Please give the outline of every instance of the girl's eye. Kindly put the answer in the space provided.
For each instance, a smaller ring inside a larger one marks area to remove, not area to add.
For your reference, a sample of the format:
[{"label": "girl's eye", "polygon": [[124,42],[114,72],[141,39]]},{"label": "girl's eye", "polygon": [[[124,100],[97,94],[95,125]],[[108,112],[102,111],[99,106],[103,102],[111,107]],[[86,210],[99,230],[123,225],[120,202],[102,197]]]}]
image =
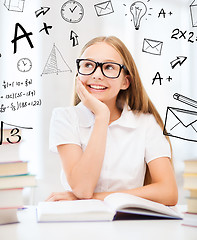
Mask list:
[{"label": "girl's eye", "polygon": [[114,68],[115,67],[111,64],[107,64],[106,66],[105,64],[105,69],[108,70],[113,70]]},{"label": "girl's eye", "polygon": [[93,64],[91,63],[86,63],[84,67],[87,68],[93,68]]}]

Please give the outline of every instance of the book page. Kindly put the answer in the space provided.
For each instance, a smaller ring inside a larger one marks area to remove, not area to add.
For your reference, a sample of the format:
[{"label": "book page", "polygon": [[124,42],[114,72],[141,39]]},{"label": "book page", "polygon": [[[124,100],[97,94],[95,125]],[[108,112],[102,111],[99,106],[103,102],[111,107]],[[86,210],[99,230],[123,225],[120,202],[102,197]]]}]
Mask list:
[{"label": "book page", "polygon": [[113,193],[106,197],[104,201],[111,206],[117,211],[118,210],[120,210],[133,207],[134,208],[138,208],[145,209],[168,215],[176,217],[180,217],[180,213],[176,212],[174,208],[169,207],[162,204],[158,203],[145,199],[133,195],[122,193]]}]

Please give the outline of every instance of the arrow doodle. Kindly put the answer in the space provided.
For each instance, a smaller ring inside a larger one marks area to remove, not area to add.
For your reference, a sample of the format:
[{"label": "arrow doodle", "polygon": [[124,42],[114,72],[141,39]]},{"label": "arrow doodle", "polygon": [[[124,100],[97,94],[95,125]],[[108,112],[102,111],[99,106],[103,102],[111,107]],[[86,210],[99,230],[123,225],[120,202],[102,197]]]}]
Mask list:
[{"label": "arrow doodle", "polygon": [[188,57],[181,56],[177,56],[177,59],[176,59],[171,62],[170,63],[173,70],[176,66],[177,65],[179,64],[180,66],[184,63],[187,58]]},{"label": "arrow doodle", "polygon": [[35,11],[35,14],[37,18],[40,14],[46,15],[45,14],[51,9],[48,7],[41,7],[39,10]]},{"label": "arrow doodle", "polygon": [[74,41],[73,42],[73,46],[72,44],[73,47],[78,45],[79,44],[78,41],[78,36],[75,32],[71,30],[70,36],[70,40]]}]

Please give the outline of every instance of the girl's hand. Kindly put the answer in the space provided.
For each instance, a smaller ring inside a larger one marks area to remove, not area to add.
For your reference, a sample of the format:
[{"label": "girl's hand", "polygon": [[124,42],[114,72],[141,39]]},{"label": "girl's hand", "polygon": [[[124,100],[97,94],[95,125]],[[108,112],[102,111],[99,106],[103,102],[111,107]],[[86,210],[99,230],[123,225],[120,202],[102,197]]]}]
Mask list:
[{"label": "girl's hand", "polygon": [[55,201],[70,200],[68,201],[75,200],[80,200],[71,192],[70,192],[64,191],[66,192],[54,192],[44,201]]},{"label": "girl's hand", "polygon": [[109,108],[102,102],[95,97],[90,93],[87,90],[79,79],[77,79],[77,89],[76,87],[77,93],[83,104],[93,112],[95,116],[104,116],[108,118],[109,121],[110,113]]}]

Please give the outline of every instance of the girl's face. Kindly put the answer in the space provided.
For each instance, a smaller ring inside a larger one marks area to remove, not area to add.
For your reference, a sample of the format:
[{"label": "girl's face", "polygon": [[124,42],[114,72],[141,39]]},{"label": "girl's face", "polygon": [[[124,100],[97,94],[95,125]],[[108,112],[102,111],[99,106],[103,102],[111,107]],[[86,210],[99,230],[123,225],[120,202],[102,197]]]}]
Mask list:
[{"label": "girl's face", "polygon": [[[84,75],[78,74],[79,79],[84,85],[88,91],[98,99],[103,102],[107,104],[116,104],[116,99],[118,94],[121,89],[124,90],[128,88],[130,83],[129,76],[125,75],[124,71],[122,68],[118,78],[111,79],[103,75],[100,65],[93,74],[89,75]],[[86,59],[101,63],[108,62],[123,64],[123,62],[118,52],[112,47],[108,44],[104,42],[99,42],[92,45],[85,50],[80,59]],[[103,67],[106,72],[112,67],[107,65]],[[88,65],[87,67],[93,67]]]}]

